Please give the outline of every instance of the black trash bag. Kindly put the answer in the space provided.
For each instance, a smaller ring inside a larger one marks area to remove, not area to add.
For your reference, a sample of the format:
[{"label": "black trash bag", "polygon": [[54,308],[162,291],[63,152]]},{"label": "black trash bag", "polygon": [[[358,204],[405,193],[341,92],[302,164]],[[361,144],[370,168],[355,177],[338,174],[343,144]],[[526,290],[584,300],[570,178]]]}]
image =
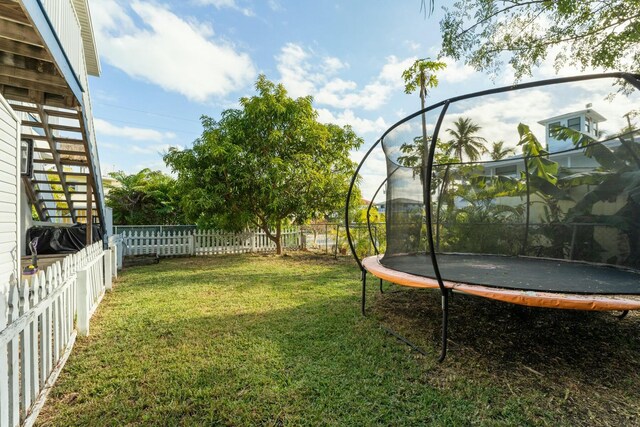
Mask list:
[{"label": "black trash bag", "polygon": [[[70,227],[48,226],[35,226],[30,228],[27,232],[27,239],[29,243],[34,237],[38,237],[36,249],[38,254],[42,255],[51,254],[58,254],[75,253],[82,249],[86,246],[86,224],[76,224]],[[94,225],[92,229],[92,241],[94,243],[100,240],[100,230],[98,226]],[[31,250],[30,245],[27,245],[27,255],[31,255]]]}]

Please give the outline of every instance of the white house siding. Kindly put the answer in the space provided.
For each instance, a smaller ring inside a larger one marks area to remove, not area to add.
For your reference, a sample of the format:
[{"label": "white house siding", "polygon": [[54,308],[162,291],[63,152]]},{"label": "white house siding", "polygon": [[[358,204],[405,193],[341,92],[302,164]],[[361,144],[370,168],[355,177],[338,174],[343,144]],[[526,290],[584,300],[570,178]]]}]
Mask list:
[{"label": "white house siding", "polygon": [[19,155],[19,130],[17,117],[4,98],[0,95],[0,292],[5,291],[11,276],[17,277],[21,251],[19,235],[20,225],[20,206],[19,202],[20,186]]},{"label": "white house siding", "polygon": [[25,186],[21,184],[20,201],[19,211],[20,213],[19,222],[21,226],[19,229],[20,237],[19,242],[20,240],[21,256],[26,255],[26,250],[27,244],[26,240],[27,236],[27,230],[33,226],[32,207],[25,190]]},{"label": "white house siding", "polygon": [[63,48],[67,57],[70,61],[76,75],[82,76],[84,69],[82,50],[82,41],[80,24],[72,0],[41,0],[41,4],[43,5],[48,17],[52,24]]}]

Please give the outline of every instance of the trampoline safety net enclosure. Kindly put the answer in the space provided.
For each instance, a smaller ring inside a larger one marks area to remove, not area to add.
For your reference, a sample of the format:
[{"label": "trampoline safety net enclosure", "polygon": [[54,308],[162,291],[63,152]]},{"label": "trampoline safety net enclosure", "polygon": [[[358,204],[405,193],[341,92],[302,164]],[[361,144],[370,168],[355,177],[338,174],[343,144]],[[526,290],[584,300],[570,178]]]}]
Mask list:
[{"label": "trampoline safety net enclosure", "polygon": [[579,294],[640,295],[640,100],[638,76],[618,73],[542,81],[466,95],[435,104],[404,119],[389,129],[379,141],[386,160],[386,179],[378,183],[381,189],[372,202],[386,218],[386,241],[374,243],[380,254],[378,261],[385,268],[419,277],[437,278],[436,266],[443,281],[514,290]]}]

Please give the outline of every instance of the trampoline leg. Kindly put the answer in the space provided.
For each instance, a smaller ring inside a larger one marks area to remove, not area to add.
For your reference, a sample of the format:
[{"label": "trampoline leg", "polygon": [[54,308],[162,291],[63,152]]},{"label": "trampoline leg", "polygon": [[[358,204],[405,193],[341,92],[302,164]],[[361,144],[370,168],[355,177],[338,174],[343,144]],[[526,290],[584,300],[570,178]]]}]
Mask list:
[{"label": "trampoline leg", "polygon": [[363,268],[361,276],[362,284],[362,292],[361,311],[363,316],[365,316],[365,312],[366,294],[366,270],[364,269]]},{"label": "trampoline leg", "polygon": [[380,293],[384,293],[383,286],[383,279],[380,279],[379,287],[380,289]]},{"label": "trampoline leg", "polygon": [[617,316],[619,320],[622,320],[628,315],[629,311],[630,310],[624,310],[621,314]]},{"label": "trampoline leg", "polygon": [[381,324],[381,328],[388,333],[404,343],[414,350],[421,354],[425,356],[429,355],[426,351],[409,340],[393,330],[388,328]]},{"label": "trampoline leg", "polygon": [[443,315],[442,320],[442,332],[441,353],[438,361],[443,362],[446,357],[447,351],[447,345],[448,323],[449,297],[449,292],[442,293],[442,311]]}]

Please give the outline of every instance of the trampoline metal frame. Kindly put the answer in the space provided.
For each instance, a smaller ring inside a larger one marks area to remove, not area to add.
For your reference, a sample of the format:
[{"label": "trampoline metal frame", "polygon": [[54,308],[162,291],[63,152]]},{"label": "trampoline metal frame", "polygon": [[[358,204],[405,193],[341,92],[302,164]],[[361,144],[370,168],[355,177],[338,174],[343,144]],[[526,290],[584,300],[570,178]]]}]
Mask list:
[{"label": "trampoline metal frame", "polygon": [[[441,353],[438,359],[440,363],[446,358],[449,315],[449,305],[452,289],[446,286],[439,270],[435,244],[432,232],[433,228],[431,198],[432,176],[434,163],[435,147],[442,122],[450,104],[458,101],[506,92],[563,83],[611,78],[615,78],[623,80],[640,90],[640,75],[620,72],[619,72],[549,79],[475,92],[450,98],[431,105],[416,112],[399,121],[389,128],[367,151],[358,165],[352,177],[347,194],[345,210],[345,226],[347,238],[351,252],[361,271],[362,293],[361,307],[362,315],[366,315],[366,278],[367,270],[358,256],[350,232],[349,210],[351,196],[359,172],[369,156],[378,145],[383,143],[385,136],[402,124],[416,117],[438,108],[442,107],[429,146],[425,145],[427,163],[424,169],[424,199],[426,215],[427,238],[433,268],[441,295],[442,309]],[[398,334],[385,328],[390,333],[413,348],[423,353],[417,345]],[[367,222],[371,240],[372,240],[369,214],[375,195],[371,201],[367,210]],[[629,313],[626,309],[618,318],[623,319]],[[377,190],[376,195],[388,179],[387,177]],[[378,249],[372,239],[374,251],[378,254]],[[382,292],[382,278],[380,278],[380,291]],[[522,244],[527,244],[525,239]]]}]

